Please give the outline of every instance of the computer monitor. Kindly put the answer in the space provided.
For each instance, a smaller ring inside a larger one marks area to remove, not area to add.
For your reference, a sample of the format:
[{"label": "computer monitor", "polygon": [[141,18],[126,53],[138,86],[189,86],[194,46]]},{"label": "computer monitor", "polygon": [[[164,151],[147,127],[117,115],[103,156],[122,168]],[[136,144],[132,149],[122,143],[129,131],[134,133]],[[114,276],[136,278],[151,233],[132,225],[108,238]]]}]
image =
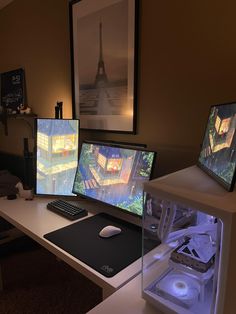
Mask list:
[{"label": "computer monitor", "polygon": [[111,205],[121,210],[138,216],[142,216],[143,208],[143,182],[149,180],[151,177],[156,153],[152,151],[148,151],[142,148],[95,142],[83,142],[82,145],[77,170],[73,187],[73,193]]},{"label": "computer monitor", "polygon": [[79,119],[56,119],[38,118],[36,121],[36,176],[35,193],[40,195],[73,196],[72,189],[78,161],[79,126]]},{"label": "computer monitor", "polygon": [[235,133],[236,123],[236,102],[232,103],[217,105],[211,107],[203,141],[197,165],[229,191],[233,191],[235,180],[236,156],[236,137]]}]

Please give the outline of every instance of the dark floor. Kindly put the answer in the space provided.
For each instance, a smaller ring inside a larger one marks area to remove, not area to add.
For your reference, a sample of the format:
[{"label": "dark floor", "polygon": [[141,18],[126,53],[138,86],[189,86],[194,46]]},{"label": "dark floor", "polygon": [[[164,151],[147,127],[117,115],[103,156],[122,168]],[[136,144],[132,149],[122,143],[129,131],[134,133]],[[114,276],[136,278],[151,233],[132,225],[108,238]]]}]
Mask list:
[{"label": "dark floor", "polygon": [[21,243],[10,245],[10,249],[5,247],[0,248],[0,262],[2,271],[3,283],[3,290],[0,294],[0,313],[3,314],[60,314],[76,314],[85,313],[102,301],[102,289],[97,286],[65,263],[56,259],[56,257],[46,250],[35,244],[28,239],[23,240],[23,245],[21,238]]}]

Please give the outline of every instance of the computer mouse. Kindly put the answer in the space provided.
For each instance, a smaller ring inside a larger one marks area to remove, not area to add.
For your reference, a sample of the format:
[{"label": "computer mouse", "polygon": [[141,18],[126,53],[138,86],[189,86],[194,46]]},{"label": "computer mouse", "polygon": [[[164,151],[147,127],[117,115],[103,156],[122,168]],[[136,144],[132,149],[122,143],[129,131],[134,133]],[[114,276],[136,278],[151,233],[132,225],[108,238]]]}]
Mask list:
[{"label": "computer mouse", "polygon": [[103,238],[109,238],[120,233],[121,233],[121,229],[117,227],[110,225],[109,225],[105,227],[99,232],[99,236]]}]

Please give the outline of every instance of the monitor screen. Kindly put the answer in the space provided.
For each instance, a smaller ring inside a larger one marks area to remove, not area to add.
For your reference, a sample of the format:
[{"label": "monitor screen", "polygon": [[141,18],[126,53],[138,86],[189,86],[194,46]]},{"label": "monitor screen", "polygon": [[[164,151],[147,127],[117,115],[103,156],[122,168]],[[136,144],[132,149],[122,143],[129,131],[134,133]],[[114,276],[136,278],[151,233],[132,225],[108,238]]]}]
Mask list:
[{"label": "monitor screen", "polygon": [[78,159],[79,126],[79,120],[65,119],[40,119],[36,119],[36,176],[35,193],[43,195],[57,195],[68,196],[73,195],[72,190]]},{"label": "monitor screen", "polygon": [[73,193],[97,200],[115,207],[135,215],[142,216],[143,208],[143,182],[149,180],[151,176],[155,157],[155,152],[147,151],[142,148],[132,147],[102,143],[83,142],[82,144],[78,166],[73,187]]},{"label": "monitor screen", "polygon": [[225,187],[228,191],[232,191],[234,186],[235,178],[236,152],[235,153],[236,145],[236,138],[235,134],[236,122],[236,103],[231,103],[229,104],[225,104],[213,106],[211,108],[205,133],[200,154],[198,161],[198,165],[218,182]]}]

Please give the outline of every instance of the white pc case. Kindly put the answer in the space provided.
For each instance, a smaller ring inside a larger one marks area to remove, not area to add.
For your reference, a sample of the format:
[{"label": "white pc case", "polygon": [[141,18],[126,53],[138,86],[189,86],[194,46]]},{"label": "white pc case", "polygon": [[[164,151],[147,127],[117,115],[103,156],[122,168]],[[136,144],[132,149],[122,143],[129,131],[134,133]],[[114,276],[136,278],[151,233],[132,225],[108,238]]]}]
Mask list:
[{"label": "white pc case", "polygon": [[[236,313],[236,294],[235,290],[236,280],[236,191],[228,192],[195,165],[164,177],[144,183],[144,188],[143,243],[142,288],[142,295],[145,300],[151,303],[164,313],[199,314],[216,314],[223,313],[227,314]],[[153,241],[159,241],[160,245],[150,251],[148,249]]]}]

